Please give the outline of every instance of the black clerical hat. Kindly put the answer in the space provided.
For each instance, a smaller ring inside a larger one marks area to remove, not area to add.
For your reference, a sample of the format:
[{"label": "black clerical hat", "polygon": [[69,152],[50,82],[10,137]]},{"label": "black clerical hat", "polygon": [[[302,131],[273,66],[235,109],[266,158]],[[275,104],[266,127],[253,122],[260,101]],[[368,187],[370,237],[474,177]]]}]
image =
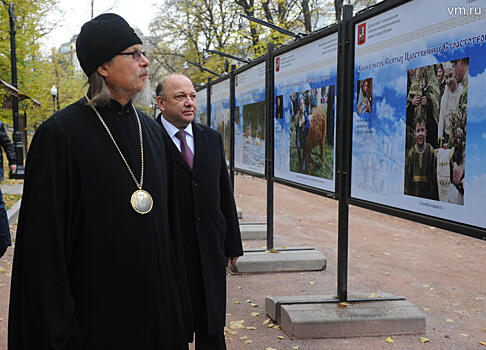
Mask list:
[{"label": "black clerical hat", "polygon": [[123,18],[118,15],[111,13],[106,13],[98,16],[83,25],[76,41],[76,51],[78,59],[83,70],[88,77],[102,64],[109,61],[117,54],[129,47],[135,44],[142,44],[141,40],[135,32]]}]

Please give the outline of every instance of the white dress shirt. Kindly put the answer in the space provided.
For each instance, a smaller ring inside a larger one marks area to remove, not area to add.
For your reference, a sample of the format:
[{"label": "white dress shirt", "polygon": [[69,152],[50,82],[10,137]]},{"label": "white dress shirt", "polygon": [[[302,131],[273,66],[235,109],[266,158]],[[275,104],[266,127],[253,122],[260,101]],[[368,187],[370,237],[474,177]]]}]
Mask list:
[{"label": "white dress shirt", "polygon": [[[165,129],[172,140],[174,144],[175,144],[179,151],[181,151],[180,142],[178,138],[175,135],[180,129],[176,127],[165,119],[162,114],[161,119],[161,121]],[[184,130],[186,133],[186,141],[188,146],[194,155],[195,154],[194,149],[194,138],[193,134],[192,125],[190,122]]]}]

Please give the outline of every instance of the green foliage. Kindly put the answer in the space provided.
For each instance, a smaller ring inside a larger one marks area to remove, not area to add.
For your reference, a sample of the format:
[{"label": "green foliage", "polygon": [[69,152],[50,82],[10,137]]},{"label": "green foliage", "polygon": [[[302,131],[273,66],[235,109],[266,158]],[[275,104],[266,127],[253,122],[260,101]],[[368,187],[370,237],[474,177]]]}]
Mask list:
[{"label": "green foliage", "polygon": [[[60,107],[64,107],[81,97],[84,93],[84,77],[79,73],[75,71],[71,63],[65,60],[54,51],[50,57],[43,57],[39,45],[40,39],[48,33],[51,28],[44,20],[48,12],[52,11],[56,4],[56,0],[13,0],[16,20],[16,43],[18,88],[20,93],[31,97],[41,103],[41,108],[34,108],[32,102],[26,100],[19,102],[19,114],[27,111],[28,121],[28,128],[31,129],[51,115],[53,110],[52,97],[49,92],[51,87],[55,84],[59,91]],[[11,84],[10,43],[10,26],[7,6],[2,2],[0,6],[1,15],[0,20],[0,79]],[[3,109],[0,112],[0,118],[8,125],[12,125],[12,111]]]}]

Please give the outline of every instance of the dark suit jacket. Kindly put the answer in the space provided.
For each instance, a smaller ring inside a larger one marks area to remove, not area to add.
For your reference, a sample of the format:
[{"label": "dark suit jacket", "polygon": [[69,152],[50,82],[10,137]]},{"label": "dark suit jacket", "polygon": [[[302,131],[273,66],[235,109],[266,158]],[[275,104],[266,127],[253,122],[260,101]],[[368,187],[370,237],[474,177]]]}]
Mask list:
[{"label": "dark suit jacket", "polygon": [[[192,172],[164,128],[163,133],[167,140],[168,161],[172,163],[174,188],[177,199],[181,233],[184,244],[185,260],[191,288],[199,288],[198,293],[204,292],[206,308],[207,331],[209,335],[222,332],[225,324],[226,290],[226,257],[243,255],[239,224],[232,189],[226,164],[224,148],[221,135],[217,131],[197,123],[193,123],[194,147],[194,159]],[[198,283],[193,276],[198,273],[202,274],[202,283]],[[203,308],[194,313],[204,312]],[[201,305],[192,305],[197,309]],[[159,114],[157,121],[161,123]]]}]

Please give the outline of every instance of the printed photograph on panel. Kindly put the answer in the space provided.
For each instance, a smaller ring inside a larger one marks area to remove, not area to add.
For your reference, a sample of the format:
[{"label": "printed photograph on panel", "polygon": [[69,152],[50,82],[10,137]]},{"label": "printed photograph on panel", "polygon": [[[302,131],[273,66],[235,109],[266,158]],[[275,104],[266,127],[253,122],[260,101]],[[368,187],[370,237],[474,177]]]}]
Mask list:
[{"label": "printed photograph on panel", "polygon": [[464,205],[464,188],[467,110],[469,63],[469,57],[463,58],[408,70],[407,89],[406,133],[404,194],[408,195],[461,205]]},{"label": "printed photograph on panel", "polygon": [[356,109],[357,114],[369,113],[372,112],[372,77],[364,80],[358,80],[357,85],[357,104]]},{"label": "printed photograph on panel", "polygon": [[230,134],[229,113],[230,113],[228,109],[223,109],[215,113],[215,118],[214,125],[216,126],[216,130],[222,135],[224,146],[226,158],[228,161],[230,158]]},{"label": "printed photograph on panel", "polygon": [[207,116],[206,111],[201,112],[203,113],[197,113],[195,118],[197,123],[202,124],[207,126]]},{"label": "printed photograph on panel", "polygon": [[[290,171],[328,179],[333,179],[333,156],[334,152],[333,139],[334,132],[333,128],[334,112],[335,89],[334,85],[330,85],[314,89],[291,93],[289,97],[290,101],[290,115],[291,119],[290,128]],[[331,126],[333,130],[329,130]]]},{"label": "printed photograph on panel", "polygon": [[245,164],[251,165],[255,167],[260,167],[264,165],[261,151],[261,146],[264,145],[265,137],[265,101],[262,101],[243,105],[243,127],[242,162]]},{"label": "printed photograph on panel", "polygon": [[283,95],[278,95],[280,96],[276,96],[276,119],[282,119],[283,117]]}]

